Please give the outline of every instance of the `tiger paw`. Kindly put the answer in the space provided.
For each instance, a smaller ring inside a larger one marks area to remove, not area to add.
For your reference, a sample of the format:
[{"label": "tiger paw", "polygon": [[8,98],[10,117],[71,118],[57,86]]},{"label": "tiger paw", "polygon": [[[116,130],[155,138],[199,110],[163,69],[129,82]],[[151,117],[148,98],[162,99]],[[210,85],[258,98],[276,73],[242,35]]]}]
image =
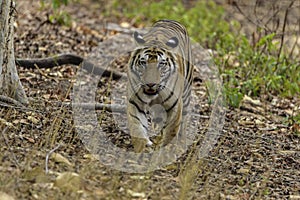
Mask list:
[{"label": "tiger paw", "polygon": [[134,152],[136,153],[140,153],[144,151],[147,147],[147,149],[152,147],[153,144],[149,139],[137,137],[132,137],[132,143],[134,148]]}]

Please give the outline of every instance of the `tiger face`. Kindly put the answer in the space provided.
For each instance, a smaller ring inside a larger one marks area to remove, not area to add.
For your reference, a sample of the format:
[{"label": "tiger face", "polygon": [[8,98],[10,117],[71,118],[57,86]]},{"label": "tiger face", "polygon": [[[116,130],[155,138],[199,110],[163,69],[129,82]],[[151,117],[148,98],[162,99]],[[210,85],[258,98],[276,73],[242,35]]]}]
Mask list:
[{"label": "tiger face", "polygon": [[175,74],[179,69],[177,62],[177,58],[172,54],[166,50],[155,47],[150,48],[142,49],[137,53],[138,57],[132,65],[131,69],[140,85],[142,90],[144,94],[151,96],[157,95],[161,91],[166,87],[168,82]]}]

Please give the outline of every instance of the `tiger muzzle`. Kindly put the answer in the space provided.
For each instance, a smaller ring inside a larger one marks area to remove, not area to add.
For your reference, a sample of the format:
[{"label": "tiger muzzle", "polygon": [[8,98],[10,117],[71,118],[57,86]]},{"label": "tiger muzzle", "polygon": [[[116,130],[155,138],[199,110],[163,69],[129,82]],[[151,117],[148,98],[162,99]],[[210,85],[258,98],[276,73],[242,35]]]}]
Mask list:
[{"label": "tiger muzzle", "polygon": [[144,85],[143,88],[143,92],[148,95],[156,95],[159,91],[159,85],[154,83],[148,83]]}]

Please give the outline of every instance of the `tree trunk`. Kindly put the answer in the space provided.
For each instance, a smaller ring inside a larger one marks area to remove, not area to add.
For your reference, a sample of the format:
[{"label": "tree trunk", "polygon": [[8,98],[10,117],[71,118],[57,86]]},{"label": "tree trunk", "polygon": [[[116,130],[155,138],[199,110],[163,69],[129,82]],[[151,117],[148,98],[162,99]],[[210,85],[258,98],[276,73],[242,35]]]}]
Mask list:
[{"label": "tree trunk", "polygon": [[19,78],[17,71],[15,62],[14,49],[14,25],[15,3],[11,0],[0,0],[0,95],[4,95],[12,98],[24,104],[28,104],[28,100],[25,93]]}]

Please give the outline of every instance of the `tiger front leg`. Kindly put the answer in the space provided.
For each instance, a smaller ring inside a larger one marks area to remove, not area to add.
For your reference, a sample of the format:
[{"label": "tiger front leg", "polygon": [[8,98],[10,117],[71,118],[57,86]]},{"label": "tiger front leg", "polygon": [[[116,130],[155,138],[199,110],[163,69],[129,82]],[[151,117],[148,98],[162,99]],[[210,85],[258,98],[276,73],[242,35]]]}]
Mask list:
[{"label": "tiger front leg", "polygon": [[[162,131],[162,143],[161,141],[162,146],[165,146],[169,144],[170,143],[177,144],[178,135],[180,134],[182,123],[182,105],[181,107],[180,104],[168,113],[168,118],[167,123],[163,130]],[[172,142],[172,140],[176,140],[177,141]]]},{"label": "tiger front leg", "polygon": [[133,146],[136,153],[142,152],[145,148],[147,146],[152,146],[153,143],[151,142],[147,133],[148,131],[148,125],[146,115],[145,113],[138,109],[136,107],[134,104],[129,103],[128,106],[128,110],[127,114],[128,120],[128,124]]}]

